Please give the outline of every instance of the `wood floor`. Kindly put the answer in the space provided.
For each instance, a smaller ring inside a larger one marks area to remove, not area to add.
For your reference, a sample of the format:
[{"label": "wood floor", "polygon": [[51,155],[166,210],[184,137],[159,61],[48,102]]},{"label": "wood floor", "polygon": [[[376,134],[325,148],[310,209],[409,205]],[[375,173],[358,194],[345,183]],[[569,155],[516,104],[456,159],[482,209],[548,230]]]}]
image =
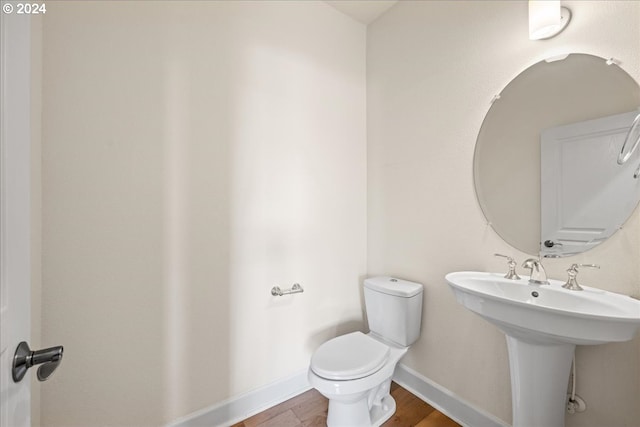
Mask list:
[{"label": "wood floor", "polygon": [[[326,426],[328,400],[314,389],[304,393],[232,426],[233,427],[321,427]],[[382,426],[387,427],[459,427],[461,426],[395,383],[391,384],[391,393],[395,400],[397,405],[396,413]]]}]

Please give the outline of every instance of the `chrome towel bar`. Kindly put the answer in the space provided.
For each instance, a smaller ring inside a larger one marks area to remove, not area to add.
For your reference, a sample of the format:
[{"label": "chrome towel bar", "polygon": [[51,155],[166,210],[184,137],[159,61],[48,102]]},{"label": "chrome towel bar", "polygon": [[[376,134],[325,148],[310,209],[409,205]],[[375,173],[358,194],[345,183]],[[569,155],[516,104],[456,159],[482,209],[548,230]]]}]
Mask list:
[{"label": "chrome towel bar", "polygon": [[276,296],[280,296],[304,292],[304,289],[297,283],[296,283],[289,289],[282,289],[278,286],[274,286],[271,290],[271,295]]}]

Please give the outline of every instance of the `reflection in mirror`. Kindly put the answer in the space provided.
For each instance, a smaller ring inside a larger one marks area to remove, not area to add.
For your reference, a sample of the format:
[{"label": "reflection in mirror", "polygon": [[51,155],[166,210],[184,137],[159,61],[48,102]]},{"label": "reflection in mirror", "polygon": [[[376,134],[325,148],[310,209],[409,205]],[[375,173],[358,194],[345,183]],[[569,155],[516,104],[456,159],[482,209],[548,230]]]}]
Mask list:
[{"label": "reflection in mirror", "polygon": [[617,160],[625,138],[640,108],[640,87],[626,72],[613,63],[592,55],[572,54],[562,60],[537,63],[524,71],[508,84],[488,111],[477,139],[474,160],[474,175],[477,197],[487,219],[502,238],[517,249],[530,254],[542,253],[547,256],[566,256],[582,252],[605,240],[623,224],[635,208],[640,198],[640,179],[633,178],[634,170],[640,165],[640,154],[634,152],[626,164],[618,165]]},{"label": "reflection in mirror", "polygon": [[622,148],[618,156],[617,163],[620,165],[624,164],[631,156],[635,151],[640,143],[640,112],[635,117],[623,143]]},{"label": "reflection in mirror", "polygon": [[541,253],[546,256],[567,256],[585,251],[605,240],[621,227],[635,207],[640,197],[640,181],[632,176],[639,157],[635,151],[622,166],[617,161],[617,156],[632,123],[637,115],[635,111],[551,128],[543,131],[541,137]]}]

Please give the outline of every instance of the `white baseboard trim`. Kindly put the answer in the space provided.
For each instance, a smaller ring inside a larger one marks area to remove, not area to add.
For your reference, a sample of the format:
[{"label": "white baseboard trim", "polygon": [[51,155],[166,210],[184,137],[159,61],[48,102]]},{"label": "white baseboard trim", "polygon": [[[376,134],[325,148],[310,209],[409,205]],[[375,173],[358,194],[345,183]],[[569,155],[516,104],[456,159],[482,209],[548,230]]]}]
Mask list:
[{"label": "white baseboard trim", "polygon": [[[310,389],[306,369],[289,377],[264,386],[236,397],[231,398],[183,417],[170,423],[166,427],[224,427],[232,425],[296,396]],[[400,363],[396,368],[393,380],[409,391],[435,408],[460,424],[467,427],[510,427],[505,422],[466,401],[447,389]]]},{"label": "white baseboard trim", "polygon": [[241,395],[226,400],[183,417],[170,423],[166,427],[223,427],[232,425],[296,396],[310,389],[306,369],[289,377],[264,386]]},{"label": "white baseboard trim", "polygon": [[393,380],[397,383],[447,416],[463,426],[470,427],[511,427],[507,423],[491,414],[481,409],[476,407],[449,390],[434,382],[402,364],[399,364],[396,368]]}]

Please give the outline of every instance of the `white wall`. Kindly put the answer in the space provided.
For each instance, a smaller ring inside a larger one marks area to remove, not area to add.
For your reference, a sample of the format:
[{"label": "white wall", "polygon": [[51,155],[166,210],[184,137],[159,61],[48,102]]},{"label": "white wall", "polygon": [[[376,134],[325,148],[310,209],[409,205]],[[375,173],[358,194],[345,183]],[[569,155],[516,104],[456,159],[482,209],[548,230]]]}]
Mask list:
[{"label": "white wall", "polygon": [[[42,345],[64,344],[66,353],[61,368],[42,389],[42,425],[159,425],[306,368],[312,351],[327,338],[362,326],[360,283],[366,267],[366,142],[365,27],[321,2],[49,2],[43,28],[42,207]],[[297,281],[306,289],[302,295],[279,298],[270,296],[271,286],[289,287]]]},{"label": "white wall", "polygon": [[[475,197],[472,168],[475,140],[492,98],[522,70],[546,57],[562,52],[581,52],[620,59],[624,69],[640,82],[640,2],[563,1],[573,12],[573,20],[563,34],[549,41],[528,41],[526,1],[446,1],[411,2],[400,2],[369,27],[367,44],[368,148],[368,274],[393,274],[426,284],[422,337],[404,360],[410,367],[505,421],[512,420],[507,352],[504,337],[496,328],[456,304],[443,277],[447,272],[459,270],[505,270],[504,260],[493,258],[495,252],[514,255],[521,263],[526,256],[504,243],[487,224]],[[632,426],[640,420],[640,337],[631,342],[577,348],[577,392],[587,401],[588,411],[567,417],[567,426]],[[545,262],[551,278],[566,278],[565,270],[572,262],[592,262],[602,265],[602,270],[582,272],[583,283],[640,297],[640,244],[639,215],[637,211],[622,230],[601,246],[578,257]]]}]

